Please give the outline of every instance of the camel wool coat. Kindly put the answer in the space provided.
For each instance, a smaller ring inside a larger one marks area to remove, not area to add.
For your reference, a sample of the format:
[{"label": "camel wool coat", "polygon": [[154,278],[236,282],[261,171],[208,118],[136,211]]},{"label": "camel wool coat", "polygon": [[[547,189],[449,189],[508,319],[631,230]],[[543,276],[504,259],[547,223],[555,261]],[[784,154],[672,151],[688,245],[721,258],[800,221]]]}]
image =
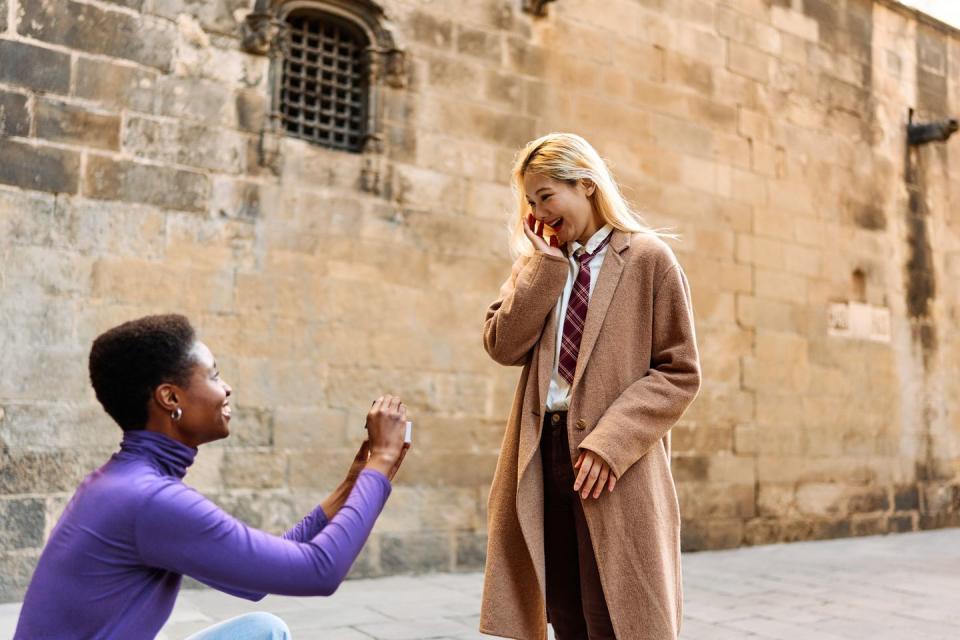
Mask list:
[{"label": "camel wool coat", "polygon": [[[665,640],[678,638],[682,613],[679,506],[670,467],[670,431],[699,391],[700,373],[691,299],[686,277],[669,246],[653,234],[614,231],[591,297],[570,395],[568,422],[571,466],[583,449],[591,450],[606,460],[618,478],[614,491],[582,502],[613,627],[619,640]],[[543,488],[539,442],[558,329],[555,308],[566,282],[569,267],[566,259],[539,252],[519,259],[486,316],[483,342],[488,353],[498,364],[523,366],[506,430],[488,502],[488,545],[480,624],[480,632],[520,640],[543,640],[546,636]]]}]

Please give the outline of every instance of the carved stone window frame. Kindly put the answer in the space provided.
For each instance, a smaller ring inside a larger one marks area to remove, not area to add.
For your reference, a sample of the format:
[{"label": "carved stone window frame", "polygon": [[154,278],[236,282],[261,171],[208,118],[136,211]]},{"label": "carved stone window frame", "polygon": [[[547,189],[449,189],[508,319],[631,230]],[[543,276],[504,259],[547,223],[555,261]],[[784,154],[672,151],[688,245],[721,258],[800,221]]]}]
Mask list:
[{"label": "carved stone window frame", "polygon": [[289,30],[287,19],[293,11],[307,11],[330,15],[353,24],[365,34],[369,45],[367,49],[367,98],[365,138],[361,153],[383,153],[383,87],[404,88],[406,80],[405,54],[397,45],[382,8],[371,0],[257,0],[254,11],[246,17],[242,30],[242,48],[249,53],[270,56],[269,86],[270,98],[265,132],[285,136],[280,105],[285,57],[289,51]]}]

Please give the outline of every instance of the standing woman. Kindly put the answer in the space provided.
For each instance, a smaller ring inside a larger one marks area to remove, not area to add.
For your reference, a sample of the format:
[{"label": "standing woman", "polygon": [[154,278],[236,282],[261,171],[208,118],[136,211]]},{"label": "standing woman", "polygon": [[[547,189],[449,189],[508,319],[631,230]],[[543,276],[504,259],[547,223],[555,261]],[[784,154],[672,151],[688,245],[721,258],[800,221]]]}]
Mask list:
[{"label": "standing woman", "polygon": [[630,209],[601,157],[583,137],[564,133],[547,135],[528,144],[520,153],[512,177],[520,199],[511,249],[519,256],[486,317],[483,345],[498,364],[523,366],[489,498],[488,547],[480,631],[523,640],[545,639],[548,618],[559,640],[664,640],[677,638],[681,624],[680,513],[670,466],[670,431],[699,391],[700,371],[688,282],[671,249]]}]

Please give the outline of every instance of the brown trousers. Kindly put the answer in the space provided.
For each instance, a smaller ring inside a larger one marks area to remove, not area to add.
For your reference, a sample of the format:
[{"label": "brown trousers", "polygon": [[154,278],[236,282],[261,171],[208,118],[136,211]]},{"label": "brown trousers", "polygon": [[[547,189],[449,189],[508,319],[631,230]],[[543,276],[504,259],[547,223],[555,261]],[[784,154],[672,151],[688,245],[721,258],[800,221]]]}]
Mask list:
[{"label": "brown trousers", "polygon": [[599,573],[579,495],[573,491],[575,475],[570,459],[567,430],[567,412],[546,412],[540,446],[544,483],[544,538],[546,573],[546,604],[548,620],[553,627],[557,640],[616,640],[601,584]]}]

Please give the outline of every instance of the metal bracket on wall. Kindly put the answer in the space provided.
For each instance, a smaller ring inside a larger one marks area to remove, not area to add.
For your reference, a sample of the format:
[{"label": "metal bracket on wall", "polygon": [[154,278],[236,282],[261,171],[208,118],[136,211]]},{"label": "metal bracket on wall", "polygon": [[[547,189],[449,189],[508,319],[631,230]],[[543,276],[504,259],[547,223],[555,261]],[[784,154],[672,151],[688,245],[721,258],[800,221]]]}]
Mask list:
[{"label": "metal bracket on wall", "polygon": [[910,109],[908,118],[907,131],[907,135],[908,145],[915,146],[932,142],[945,142],[955,132],[960,128],[960,124],[956,118],[951,118],[939,121],[923,123],[914,123],[913,118],[914,110]]},{"label": "metal bracket on wall", "polygon": [[542,17],[546,16],[546,5],[556,0],[523,0],[522,9],[523,11],[531,14],[537,17]]}]

